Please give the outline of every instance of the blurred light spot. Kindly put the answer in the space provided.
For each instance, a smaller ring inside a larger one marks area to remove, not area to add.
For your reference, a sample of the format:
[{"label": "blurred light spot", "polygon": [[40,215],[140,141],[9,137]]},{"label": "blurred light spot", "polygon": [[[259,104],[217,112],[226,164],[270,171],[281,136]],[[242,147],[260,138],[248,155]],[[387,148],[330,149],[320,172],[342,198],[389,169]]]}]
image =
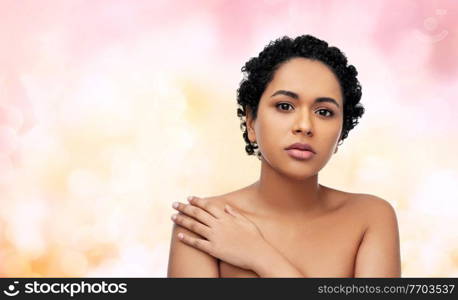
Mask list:
[{"label": "blurred light spot", "polygon": [[76,169],[70,173],[67,183],[68,188],[70,193],[78,197],[84,197],[93,196],[100,193],[100,188],[102,185],[100,178],[90,171],[83,169]]},{"label": "blurred light spot", "polygon": [[451,245],[456,248],[452,249],[451,254],[450,252],[451,259],[455,267],[458,268],[458,244],[455,244],[457,243]]},{"label": "blurred light spot", "polygon": [[23,115],[20,110],[12,106],[0,105],[0,126],[3,126],[10,127],[16,131],[18,133],[22,126],[23,125],[24,119]]},{"label": "blurred light spot", "polygon": [[13,179],[15,174],[14,169],[14,167],[11,159],[9,155],[6,155],[0,152],[0,183],[4,183],[9,181]]},{"label": "blurred light spot", "polygon": [[31,201],[13,203],[9,211],[9,215],[5,217],[8,218],[8,225],[6,235],[9,241],[16,246],[17,250],[30,256],[34,257],[38,257],[44,253],[45,249],[45,244],[43,234],[43,222],[46,218],[47,212],[46,206],[43,202],[36,200]]},{"label": "blurred light spot", "polygon": [[458,180],[458,174],[455,170],[441,169],[434,170],[429,170],[430,173],[424,177],[418,184],[410,200],[411,208],[409,209],[428,215],[436,215],[446,217],[456,217],[456,210],[458,203],[458,191],[456,187]]},{"label": "blurred light spot", "polygon": [[122,218],[123,212],[120,207],[113,207],[114,203],[105,202],[105,205],[99,207],[94,210],[96,211],[104,213],[98,217],[99,222],[93,227],[91,231],[92,239],[100,243],[114,243],[118,241],[122,236],[123,229]]},{"label": "blurred light spot", "polygon": [[4,126],[0,126],[0,152],[8,155],[14,151],[15,151],[18,146],[19,140],[19,139],[16,132],[13,128]]},{"label": "blurred light spot", "polygon": [[131,244],[127,246],[120,248],[120,259],[118,267],[122,268],[117,271],[125,270],[120,274],[124,273],[126,277],[135,276],[147,276],[150,274],[152,265],[151,254],[151,250],[146,247],[142,244]]},{"label": "blurred light spot", "polygon": [[86,258],[82,253],[68,249],[68,250],[63,252],[59,262],[61,270],[68,276],[75,277],[79,276],[83,276],[86,274],[88,267],[88,262]]},{"label": "blurred light spot", "polygon": [[115,273],[115,269],[118,262],[118,259],[112,258],[108,258],[104,260],[100,263],[100,264],[91,268],[86,275],[88,277],[106,277],[117,276],[124,277],[124,275],[121,270],[119,273]]},{"label": "blurred light spot", "polygon": [[5,259],[2,263],[2,267],[3,271],[2,272],[9,275],[10,276],[24,276],[30,272],[31,272],[31,268],[26,258],[23,254],[12,254],[10,255],[5,257]]},{"label": "blurred light spot", "polygon": [[153,262],[153,264],[148,276],[151,277],[167,277],[167,272],[168,260],[170,245],[169,241],[165,242],[157,243],[151,253],[151,259]]},{"label": "blurred light spot", "polygon": [[81,251],[85,251],[90,249],[94,243],[96,243],[98,237],[94,237],[93,232],[93,227],[91,226],[85,225],[77,228],[76,227],[71,237],[70,246],[74,249]]},{"label": "blurred light spot", "polygon": [[361,162],[361,166],[358,171],[357,176],[358,181],[365,183],[369,183],[382,182],[388,178],[393,174],[392,166],[389,160],[377,156],[371,155],[367,155],[362,158]]}]

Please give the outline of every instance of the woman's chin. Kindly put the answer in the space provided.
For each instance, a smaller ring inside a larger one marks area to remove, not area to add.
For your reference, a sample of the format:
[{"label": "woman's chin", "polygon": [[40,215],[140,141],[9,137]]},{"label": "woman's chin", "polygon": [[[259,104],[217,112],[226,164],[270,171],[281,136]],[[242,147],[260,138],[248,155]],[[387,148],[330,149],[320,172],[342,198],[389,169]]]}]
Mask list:
[{"label": "woman's chin", "polygon": [[288,173],[287,176],[289,178],[292,180],[297,181],[305,181],[316,175],[316,173],[299,173],[301,174],[295,173]]},{"label": "woman's chin", "polygon": [[282,168],[281,172],[284,176],[296,181],[304,181],[316,175],[317,175],[317,170],[313,167],[308,167],[304,166],[304,167],[291,166],[289,167]]}]

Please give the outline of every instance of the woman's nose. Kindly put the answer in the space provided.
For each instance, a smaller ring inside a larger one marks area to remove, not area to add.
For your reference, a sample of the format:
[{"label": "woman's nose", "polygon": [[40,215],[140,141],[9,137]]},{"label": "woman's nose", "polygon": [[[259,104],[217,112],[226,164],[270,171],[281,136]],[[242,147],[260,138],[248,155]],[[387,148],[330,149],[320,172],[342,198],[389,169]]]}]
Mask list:
[{"label": "woman's nose", "polygon": [[308,114],[306,113],[304,113],[296,119],[294,126],[294,133],[299,133],[303,132],[309,135],[312,133],[312,123]]}]

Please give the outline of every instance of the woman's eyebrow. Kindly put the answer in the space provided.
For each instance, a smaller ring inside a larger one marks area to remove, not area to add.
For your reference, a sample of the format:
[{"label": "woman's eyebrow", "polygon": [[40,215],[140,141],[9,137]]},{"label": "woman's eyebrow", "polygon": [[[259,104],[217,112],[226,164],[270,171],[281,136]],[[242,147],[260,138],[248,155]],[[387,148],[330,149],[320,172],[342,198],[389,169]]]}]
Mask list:
[{"label": "woman's eyebrow", "polygon": [[[299,99],[299,95],[296,93],[291,91],[283,90],[278,90],[270,97],[273,97],[280,94],[290,97],[297,100]],[[327,102],[335,104],[339,109],[340,107],[340,106],[336,100],[332,98],[326,97],[319,97],[314,100],[314,104],[315,103]]]}]

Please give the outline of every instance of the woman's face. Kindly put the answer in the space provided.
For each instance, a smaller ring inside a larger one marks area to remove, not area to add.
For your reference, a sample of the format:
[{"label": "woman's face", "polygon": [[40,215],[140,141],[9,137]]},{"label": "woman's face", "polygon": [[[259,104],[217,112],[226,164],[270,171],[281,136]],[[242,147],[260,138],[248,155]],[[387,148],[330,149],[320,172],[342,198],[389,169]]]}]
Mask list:
[{"label": "woman's face", "polygon": [[[272,167],[289,176],[300,180],[314,175],[323,168],[331,157],[339,140],[342,128],[343,114],[343,98],[341,88],[337,78],[327,66],[319,61],[302,58],[293,58],[280,66],[275,73],[272,80],[267,86],[261,97],[256,120],[252,120],[250,112],[247,119],[249,137],[252,142],[256,141],[262,154],[262,159]],[[301,143],[306,143],[312,146],[316,153],[311,159],[299,160],[291,157],[284,148],[296,142]],[[319,99],[329,98],[331,102],[315,102]],[[332,103],[332,98],[337,104]],[[307,135],[308,130],[312,132]]]}]

